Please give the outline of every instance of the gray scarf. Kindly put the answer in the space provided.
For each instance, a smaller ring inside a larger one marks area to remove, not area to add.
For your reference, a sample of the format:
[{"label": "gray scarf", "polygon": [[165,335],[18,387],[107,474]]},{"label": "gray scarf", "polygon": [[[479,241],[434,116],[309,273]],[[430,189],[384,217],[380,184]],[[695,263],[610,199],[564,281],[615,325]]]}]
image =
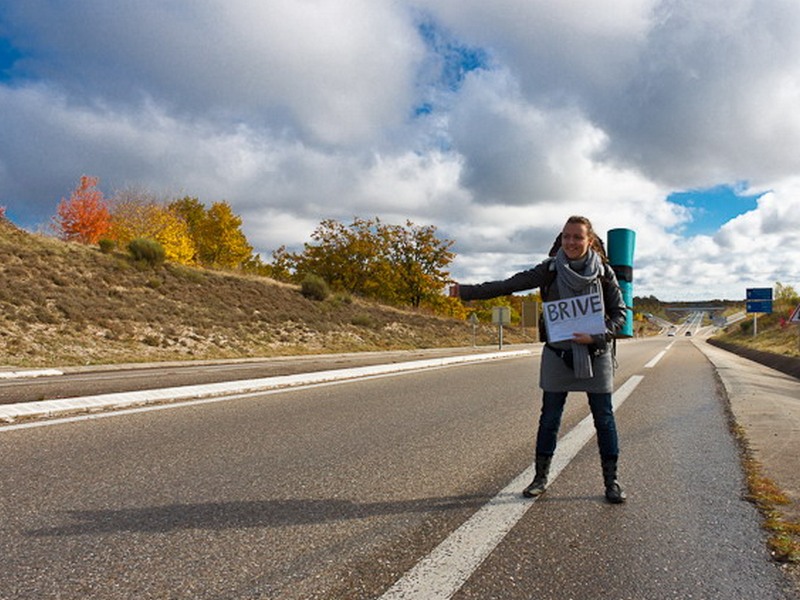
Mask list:
[{"label": "gray scarf", "polygon": [[[585,258],[577,263],[571,263],[581,271],[576,273],[562,248],[558,250],[555,260],[559,297],[566,298],[598,292],[602,300],[602,292],[599,279],[603,270],[603,265],[599,255],[590,248]],[[571,342],[571,348],[573,355],[573,368],[576,379],[585,379],[593,377],[592,365],[587,345]],[[583,263],[583,268],[579,267],[580,263]]]}]

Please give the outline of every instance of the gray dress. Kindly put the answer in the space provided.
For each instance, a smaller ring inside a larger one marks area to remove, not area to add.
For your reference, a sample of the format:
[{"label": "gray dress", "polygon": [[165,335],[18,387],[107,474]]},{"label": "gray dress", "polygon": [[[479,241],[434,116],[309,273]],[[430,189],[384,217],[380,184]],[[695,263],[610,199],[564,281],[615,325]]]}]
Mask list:
[{"label": "gray dress", "polygon": [[[611,393],[613,389],[613,356],[607,341],[623,327],[626,317],[626,307],[616,277],[610,267],[605,264],[605,273],[601,279],[607,330],[606,335],[594,336],[596,345],[600,351],[592,360],[593,377],[586,379],[576,379],[572,369],[552,350],[546,346],[542,352],[540,375],[540,387],[546,391],[581,391],[599,393]],[[549,301],[559,299],[558,288],[554,280],[551,285],[553,264],[552,259],[547,259],[531,269],[520,272],[505,280],[493,281],[475,285],[459,285],[461,300],[482,300],[538,288],[544,285],[548,286],[548,297],[543,299]],[[553,343],[554,348],[570,349],[570,342]]]}]

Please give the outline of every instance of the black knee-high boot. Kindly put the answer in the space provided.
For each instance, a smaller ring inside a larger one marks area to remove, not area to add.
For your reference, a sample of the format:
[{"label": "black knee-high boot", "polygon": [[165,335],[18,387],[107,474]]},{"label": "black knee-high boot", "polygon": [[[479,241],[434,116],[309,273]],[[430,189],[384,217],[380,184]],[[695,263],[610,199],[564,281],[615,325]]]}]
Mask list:
[{"label": "black knee-high boot", "polygon": [[535,476],[532,482],[522,492],[523,496],[530,498],[536,497],[542,494],[546,488],[548,475],[552,457],[547,455],[537,454],[535,460]]},{"label": "black knee-high boot", "polygon": [[601,459],[602,469],[605,488],[605,496],[608,502],[615,504],[623,503],[626,499],[626,494],[617,479],[617,457],[606,457]]}]

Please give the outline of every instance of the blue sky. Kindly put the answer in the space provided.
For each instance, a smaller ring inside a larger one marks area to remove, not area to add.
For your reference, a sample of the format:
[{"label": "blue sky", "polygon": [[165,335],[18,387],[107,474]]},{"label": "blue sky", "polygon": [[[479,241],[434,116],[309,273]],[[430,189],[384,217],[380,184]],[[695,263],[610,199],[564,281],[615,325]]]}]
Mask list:
[{"label": "blue sky", "polygon": [[9,70],[16,61],[21,57],[21,53],[14,48],[10,41],[6,38],[0,37],[0,81],[7,81],[11,79],[11,76]]},{"label": "blue sky", "polygon": [[549,0],[322,0],[312,3],[278,0],[260,4],[235,0],[190,3],[33,1],[0,3],[0,204],[17,225],[40,231],[83,174],[100,177],[100,189],[110,198],[134,190],[164,199],[189,194],[207,203],[226,199],[242,218],[248,239],[267,260],[277,247],[300,248],[321,220],[379,217],[386,222],[431,224],[455,244],[454,279],[471,282],[505,277],[542,259],[567,215],[590,216],[599,232],[623,226],[637,231],[634,293],[669,299],[742,297],[744,288],[800,281],[800,130],[800,4],[772,0],[698,0],[692,2],[599,0],[556,3]]},{"label": "blue sky", "polygon": [[708,188],[674,192],[668,195],[668,201],[687,208],[690,213],[691,220],[678,227],[684,236],[712,235],[728,222],[740,215],[757,209],[757,200],[763,193],[748,194],[737,191],[747,186],[723,184]]}]

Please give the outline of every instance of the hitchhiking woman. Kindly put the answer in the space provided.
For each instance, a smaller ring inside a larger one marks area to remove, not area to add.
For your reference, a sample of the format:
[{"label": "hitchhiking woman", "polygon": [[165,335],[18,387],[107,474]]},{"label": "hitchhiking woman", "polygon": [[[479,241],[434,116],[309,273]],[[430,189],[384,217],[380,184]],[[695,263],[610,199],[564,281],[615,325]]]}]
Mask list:
[{"label": "hitchhiking woman", "polygon": [[546,342],[542,352],[540,382],[543,395],[536,442],[535,478],[522,492],[525,497],[536,497],[545,492],[552,457],[556,448],[558,432],[568,392],[586,392],[595,425],[605,488],[605,496],[609,503],[623,503],[627,497],[617,478],[617,468],[619,452],[618,437],[612,403],[614,364],[610,341],[626,322],[626,308],[614,273],[608,265],[602,243],[595,233],[589,220],[585,217],[571,216],[560,233],[560,247],[554,247],[550,257],[533,268],[516,274],[508,279],[473,285],[453,285],[451,294],[465,300],[488,299],[530,289],[540,288],[544,302],[571,298],[596,293],[602,298],[606,333],[592,334],[574,332],[569,340]]}]

